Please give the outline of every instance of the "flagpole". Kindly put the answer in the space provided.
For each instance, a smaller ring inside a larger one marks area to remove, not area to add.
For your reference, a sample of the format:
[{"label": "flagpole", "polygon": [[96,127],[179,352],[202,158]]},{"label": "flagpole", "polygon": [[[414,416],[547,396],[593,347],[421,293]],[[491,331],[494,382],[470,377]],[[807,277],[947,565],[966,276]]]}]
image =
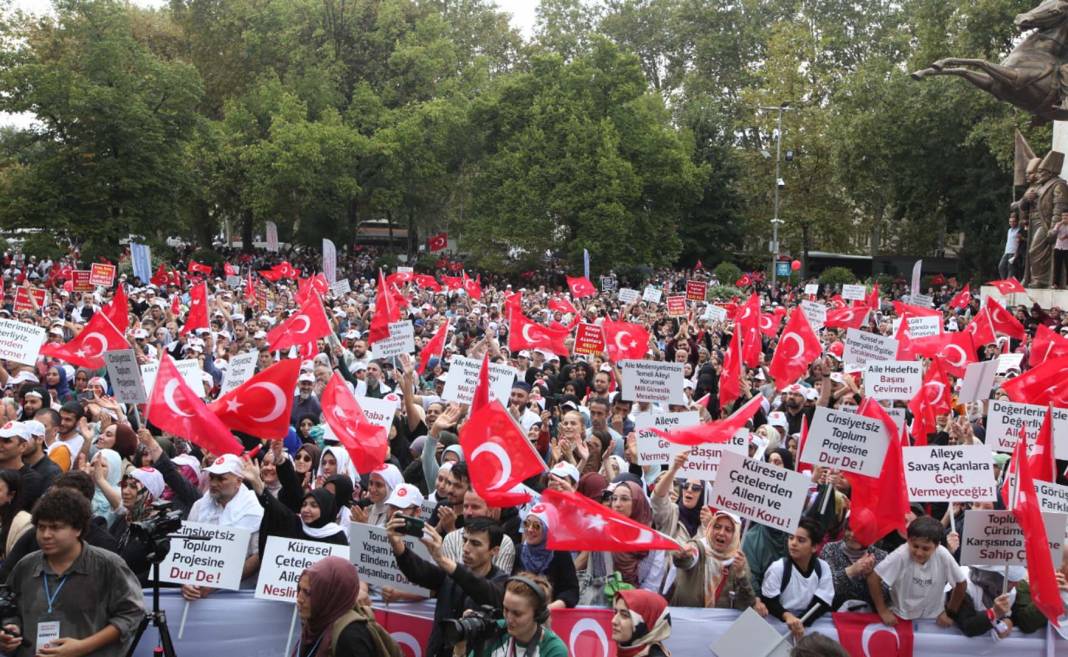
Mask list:
[{"label": "flagpole", "polygon": [[[1009,511],[1013,511],[1017,500],[1019,477],[1019,464],[1017,464],[1010,481],[1010,498],[1011,502],[1008,506]],[[1002,590],[1002,596],[1008,592],[1009,574],[1010,565],[1007,562],[1004,567]]]},{"label": "flagpole", "polygon": [[[778,641],[769,648],[764,651],[761,655],[761,657],[769,657],[775,653],[779,646],[793,635],[788,631],[785,635],[781,636]],[[818,605],[813,605],[813,607],[808,610],[800,620],[802,624],[805,622],[816,612],[819,607]]]},{"label": "flagpole", "polygon": [[290,649],[295,629],[295,626],[298,613],[296,604],[294,603],[286,644],[285,651],[282,657],[288,657],[290,653]]},{"label": "flagpole", "polygon": [[177,635],[179,640],[183,639],[183,635],[190,606],[190,601],[186,599],[183,609],[180,621],[179,630]]}]

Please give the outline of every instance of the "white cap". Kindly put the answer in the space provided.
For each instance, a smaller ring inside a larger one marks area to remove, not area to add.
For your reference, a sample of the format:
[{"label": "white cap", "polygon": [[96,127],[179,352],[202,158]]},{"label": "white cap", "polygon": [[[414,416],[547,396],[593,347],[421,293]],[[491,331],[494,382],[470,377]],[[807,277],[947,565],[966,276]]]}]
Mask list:
[{"label": "white cap", "polygon": [[19,438],[23,440],[30,440],[30,435],[22,422],[14,421],[9,421],[0,428],[0,438]]},{"label": "white cap", "polygon": [[214,462],[205,470],[210,474],[220,475],[231,474],[242,476],[243,471],[242,462],[236,455],[230,454],[226,454],[216,458]]},{"label": "white cap", "polygon": [[132,469],[127,475],[136,480],[144,486],[154,498],[158,499],[162,496],[165,486],[164,478],[160,472],[150,467]]},{"label": "white cap", "polygon": [[144,328],[140,328],[133,331],[133,337],[136,339],[145,339],[148,337],[148,333]]},{"label": "white cap", "polygon": [[253,335],[253,339],[266,339],[267,335],[266,331],[261,330],[257,330]]},{"label": "white cap", "polygon": [[42,422],[35,420],[23,421],[23,424],[29,437],[42,436],[46,435],[46,429]]},{"label": "white cap", "polygon": [[310,373],[305,372],[300,375],[298,379],[298,383],[307,382],[314,383],[315,379],[314,375]]},{"label": "white cap", "polygon": [[573,465],[565,461],[561,461],[554,465],[549,474],[562,478],[570,478],[572,481],[572,485],[577,485],[581,476],[578,469]]},{"label": "white cap", "polygon": [[14,376],[9,378],[7,385],[12,386],[28,381],[38,383],[39,381],[38,377],[30,371],[24,370]]},{"label": "white cap", "polygon": [[399,509],[405,509],[414,506],[421,506],[424,501],[424,497],[416,486],[405,483],[397,485],[385,503]]},{"label": "white cap", "polygon": [[780,411],[776,411],[768,414],[768,421],[771,426],[785,428],[788,426],[786,417],[784,413]]}]

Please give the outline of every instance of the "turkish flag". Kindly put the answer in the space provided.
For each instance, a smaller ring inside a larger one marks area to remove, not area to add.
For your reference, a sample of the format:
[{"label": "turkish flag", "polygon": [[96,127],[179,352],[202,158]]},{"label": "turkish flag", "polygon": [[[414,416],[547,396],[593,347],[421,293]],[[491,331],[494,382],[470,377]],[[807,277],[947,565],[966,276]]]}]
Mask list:
[{"label": "turkish flag", "polygon": [[948,373],[959,378],[964,377],[967,365],[978,362],[976,351],[971,334],[965,331],[959,331],[943,334],[941,343],[935,354],[935,358],[940,359]]},{"label": "turkish flag", "polygon": [[1038,324],[1030,349],[1028,361],[1032,368],[1044,362],[1049,358],[1068,356],[1068,339],[1056,333],[1044,324]]},{"label": "turkish flag", "polygon": [[878,311],[881,307],[879,288],[878,284],[876,281],[873,285],[872,291],[865,300],[865,304],[872,310]]},{"label": "turkish flag", "polygon": [[403,286],[413,281],[415,276],[414,273],[405,271],[406,272],[395,272],[385,277],[386,282],[388,287],[395,285]]},{"label": "turkish flag", "polygon": [[[506,318],[514,311],[521,312],[522,308],[522,291],[518,291],[505,296],[503,308]],[[548,303],[552,308],[552,300]]]},{"label": "turkish flag", "polygon": [[421,375],[426,371],[428,362],[432,357],[441,357],[447,338],[449,325],[449,321],[445,320],[439,327],[433,338],[429,340],[419,353],[419,364],[418,373]]},{"label": "turkish flag", "polygon": [[484,355],[479,372],[479,379],[476,385],[476,389],[473,393],[471,405],[469,411],[471,415],[489,404],[490,399],[489,390],[489,355],[488,350]]},{"label": "turkish flag", "polygon": [[1028,579],[1034,604],[1047,618],[1054,627],[1059,627],[1058,619],[1064,612],[1064,606],[1059,592],[1045,525],[1043,520],[1027,453],[1026,438],[1020,436],[1012,460],[1017,463],[1017,484],[1012,512],[1024,534]]},{"label": "turkish flag", "polygon": [[247,303],[254,304],[256,300],[256,294],[255,283],[250,270],[246,278],[245,295]]},{"label": "turkish flag", "polygon": [[303,305],[310,299],[312,295],[324,296],[329,290],[329,283],[323,273],[319,273],[314,276],[307,278],[299,278],[297,282],[297,291],[295,299],[299,305]]},{"label": "turkish flag", "polygon": [[1056,466],[1052,427],[1052,408],[1048,405],[1035,442],[1029,449],[1028,464],[1033,480],[1056,483]]},{"label": "turkish flag", "polygon": [[585,277],[574,277],[566,276],[567,284],[573,297],[577,299],[581,299],[596,294],[596,289],[592,283]]},{"label": "turkish flag", "polygon": [[641,360],[647,354],[650,337],[649,333],[642,325],[623,322],[610,321],[606,319],[602,325],[605,341],[605,345],[610,361],[617,363],[622,360]]},{"label": "turkish flag", "polygon": [[124,285],[120,284],[116,288],[115,294],[110,302],[103,307],[101,311],[116,330],[124,335],[129,327],[129,308],[128,299]]},{"label": "turkish flag", "polygon": [[1047,359],[1041,364],[1026,371],[1021,375],[1003,382],[1000,387],[1012,401],[1033,404],[1045,405],[1051,402],[1051,396],[1060,392],[1068,382],[1064,377],[1064,373],[1068,368],[1068,356]]},{"label": "turkish flag", "polygon": [[117,330],[104,312],[98,312],[93,315],[83,329],[71,340],[65,344],[45,343],[40,350],[41,355],[57,358],[73,365],[93,369],[99,369],[105,366],[104,354],[108,351],[128,349],[130,347],[123,334]]},{"label": "turkish flag", "polygon": [[480,274],[474,279],[468,278],[465,270],[462,274],[463,289],[472,300],[481,300],[482,292],[480,281]]},{"label": "turkish flag", "polygon": [[230,263],[224,261],[224,273],[227,277],[234,276],[238,276],[239,274],[238,270],[233,267]]},{"label": "turkish flag", "polygon": [[161,287],[169,283],[169,276],[164,263],[160,263],[156,271],[149,280],[154,285]]},{"label": "turkish flag", "polygon": [[565,356],[569,355],[569,350],[565,343],[569,333],[566,328],[556,329],[538,324],[532,321],[520,312],[510,313],[509,322],[508,349],[514,353],[525,349],[538,349],[550,351],[555,354]]},{"label": "turkish flag", "polygon": [[571,302],[566,299],[560,297],[556,297],[548,301],[548,308],[552,310],[566,314],[570,314],[574,316],[578,316],[578,311]]},{"label": "turkish flag", "polygon": [[1006,295],[1020,293],[1026,294],[1026,290],[1018,280],[1014,277],[1009,277],[1011,278],[991,281],[987,284],[995,287],[1001,295]]},{"label": "turkish flag", "polygon": [[569,647],[568,655],[587,657],[615,657],[617,653],[617,643],[611,640],[612,631],[611,626],[614,610],[583,607],[584,608],[556,608],[551,611],[551,630]]},{"label": "turkish flag", "polygon": [[825,327],[830,328],[845,328],[860,329],[866,321],[870,311],[867,307],[849,307],[835,310],[829,310],[826,317]]},{"label": "turkish flag", "polygon": [[209,324],[207,290],[207,284],[202,282],[190,289],[190,307],[179,333],[184,335],[198,328],[209,328]]},{"label": "turkish flag", "polygon": [[427,238],[427,247],[429,252],[435,252],[443,250],[448,247],[448,237],[446,231]]},{"label": "turkish flag", "polygon": [[283,278],[293,279],[297,278],[301,275],[301,271],[297,269],[287,261],[283,261],[271,269]]},{"label": "turkish flag", "polygon": [[331,334],[332,330],[321,301],[316,296],[302,306],[297,313],[291,316],[268,332],[266,339],[271,350],[281,350],[296,346],[304,345]]},{"label": "turkish flag", "polygon": [[893,627],[883,624],[878,614],[870,613],[836,612],[831,615],[841,645],[851,657],[913,657],[914,645],[913,622],[899,622]]},{"label": "turkish flag", "polygon": [[424,653],[423,647],[428,645],[430,636],[434,626],[432,618],[407,614],[389,610],[374,609],[375,621],[388,632],[400,647],[405,657],[421,657]]},{"label": "turkish flag", "polygon": [[231,390],[209,405],[209,409],[218,416],[229,429],[244,432],[263,439],[275,440],[284,438],[289,431],[291,411],[301,363],[300,359],[287,359],[279,362],[257,374],[241,385]]},{"label": "turkish flag", "polygon": [[389,324],[400,320],[400,310],[396,303],[396,300],[384,278],[383,273],[379,269],[379,277],[375,299],[375,309],[373,313],[366,341],[371,345],[378,341],[389,337]]},{"label": "turkish flag", "polygon": [[789,318],[780,338],[769,367],[769,372],[779,389],[794,382],[804,374],[812,361],[822,353],[822,346],[818,337],[812,329],[806,315],[796,306]]},{"label": "turkish flag", "polygon": [[741,332],[736,330],[733,335],[728,348],[724,356],[719,379],[719,407],[723,408],[733,403],[741,394],[742,361]]},{"label": "turkish flag", "polygon": [[860,520],[854,527],[854,533],[863,545],[870,545],[894,530],[906,531],[906,515],[910,508],[904,475],[901,445],[896,424],[879,404],[871,398],[866,398],[858,410],[859,414],[880,422],[889,438],[888,446],[882,469],[878,477],[870,477],[854,473],[844,472],[852,487],[851,504],[851,513]]},{"label": "turkish flag", "polygon": [[175,318],[179,315],[180,311],[180,298],[179,294],[175,293],[171,298],[171,313]]},{"label": "turkish flag", "polygon": [[762,341],[760,331],[760,318],[761,314],[759,296],[755,293],[750,296],[746,302],[739,310],[734,318],[736,329],[742,331],[742,351],[743,363],[748,367],[757,367],[762,349]]},{"label": "turkish flag", "polygon": [[929,366],[920,389],[907,405],[914,417],[912,435],[916,445],[926,445],[926,435],[935,431],[935,416],[939,414],[947,414],[951,409],[951,389],[947,378],[940,365],[939,361],[933,360]]},{"label": "turkish flag", "polygon": [[387,429],[369,421],[356,400],[338,373],[334,372],[320,399],[324,420],[348,453],[358,473],[367,474],[384,462],[389,449]]},{"label": "turkish flag", "polygon": [[508,411],[497,400],[491,400],[488,404],[475,411],[461,429],[459,439],[467,461],[470,465],[469,473],[472,487],[490,506],[502,508],[524,503],[531,498],[527,493],[513,490],[525,480],[546,471],[547,467],[527,437],[525,433]]},{"label": "turkish flag", "polygon": [[716,444],[728,442],[750,420],[761,407],[762,403],[762,395],[758,394],[727,418],[722,420],[714,421],[669,431],[664,431],[654,427],[649,429],[666,440],[673,443],[692,446],[710,443]]},{"label": "turkish flag", "polygon": [[259,270],[259,274],[265,279],[271,282],[276,282],[282,279],[282,275],[273,269],[269,269],[267,270]]},{"label": "turkish flag", "polygon": [[942,313],[938,310],[909,304],[899,301],[893,301],[895,314],[903,319],[909,316],[932,316],[941,317]]},{"label": "turkish flag", "polygon": [[578,493],[545,489],[538,503],[531,509],[531,513],[545,513],[548,517],[550,529],[546,546],[549,550],[624,552],[656,550],[681,550],[680,546],[668,537],[601,504]]},{"label": "turkish flag", "polygon": [[441,279],[448,291],[455,291],[463,289],[464,285],[464,279],[460,277],[449,276],[447,275],[442,275]]},{"label": "turkish flag", "polygon": [[1022,324],[1014,317],[999,303],[992,298],[994,297],[988,297],[986,307],[989,318],[995,331],[1022,341],[1026,338],[1026,333]]},{"label": "turkish flag", "polygon": [[147,405],[146,420],[163,430],[188,440],[214,455],[231,454],[239,455],[244,451],[242,445],[230,432],[223,422],[201,401],[200,396],[186,384],[170,356],[164,352],[161,360],[153,389]]},{"label": "turkish flag", "polygon": [[735,287],[743,288],[752,285],[752,279],[749,274],[743,274],[740,278],[735,281]]},{"label": "turkish flag", "polygon": [[996,342],[996,337],[993,324],[991,320],[989,311],[985,308],[982,308],[963,330],[971,334],[974,345],[986,345]]},{"label": "turkish flag", "polygon": [[413,282],[420,287],[437,292],[443,289],[433,275],[418,274],[413,277]]},{"label": "turkish flag", "polygon": [[201,274],[207,276],[212,274],[212,267],[209,265],[200,263],[194,260],[190,260],[187,267],[187,272],[191,274]]},{"label": "turkish flag", "polygon": [[761,333],[769,337],[773,337],[777,336],[783,320],[786,314],[786,309],[780,306],[771,313],[761,313],[759,321],[759,326]]},{"label": "turkish flag", "polygon": [[970,304],[972,299],[971,298],[970,289],[968,284],[966,284],[963,289],[952,298],[948,305],[952,308],[963,309],[967,308]]},{"label": "turkish flag", "polygon": [[908,321],[903,318],[894,337],[898,343],[896,355],[896,359],[900,361],[913,361],[916,357],[916,353],[913,340],[908,330]]}]

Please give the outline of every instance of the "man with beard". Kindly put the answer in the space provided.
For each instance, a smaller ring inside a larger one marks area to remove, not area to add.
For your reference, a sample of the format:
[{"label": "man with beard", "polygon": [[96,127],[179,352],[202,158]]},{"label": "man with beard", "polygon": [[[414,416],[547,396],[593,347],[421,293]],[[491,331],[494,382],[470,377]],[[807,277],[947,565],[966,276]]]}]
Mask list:
[{"label": "man with beard", "polygon": [[315,378],[311,372],[302,372],[298,379],[298,392],[293,404],[291,414],[291,424],[295,426],[299,423],[299,419],[305,416],[310,416],[318,418],[321,414],[321,406],[319,401],[314,394]]},{"label": "man with beard", "polygon": [[801,432],[802,417],[807,416],[808,422],[811,423],[814,415],[814,407],[805,408],[804,388],[799,384],[792,384],[783,391],[784,401],[782,409],[785,413],[787,424],[787,429],[786,434],[789,435]]}]

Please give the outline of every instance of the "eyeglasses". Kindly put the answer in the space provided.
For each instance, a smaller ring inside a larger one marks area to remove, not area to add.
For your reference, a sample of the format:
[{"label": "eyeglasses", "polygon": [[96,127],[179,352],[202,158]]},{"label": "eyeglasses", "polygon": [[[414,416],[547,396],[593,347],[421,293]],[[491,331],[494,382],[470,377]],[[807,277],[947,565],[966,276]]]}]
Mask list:
[{"label": "eyeglasses", "polygon": [[299,454],[295,456],[295,460],[302,461],[306,461],[310,462],[312,461],[312,457],[310,455],[306,454]]},{"label": "eyeglasses", "polygon": [[681,489],[695,492],[699,492],[703,489],[704,485],[699,483],[693,484],[684,484]]}]

